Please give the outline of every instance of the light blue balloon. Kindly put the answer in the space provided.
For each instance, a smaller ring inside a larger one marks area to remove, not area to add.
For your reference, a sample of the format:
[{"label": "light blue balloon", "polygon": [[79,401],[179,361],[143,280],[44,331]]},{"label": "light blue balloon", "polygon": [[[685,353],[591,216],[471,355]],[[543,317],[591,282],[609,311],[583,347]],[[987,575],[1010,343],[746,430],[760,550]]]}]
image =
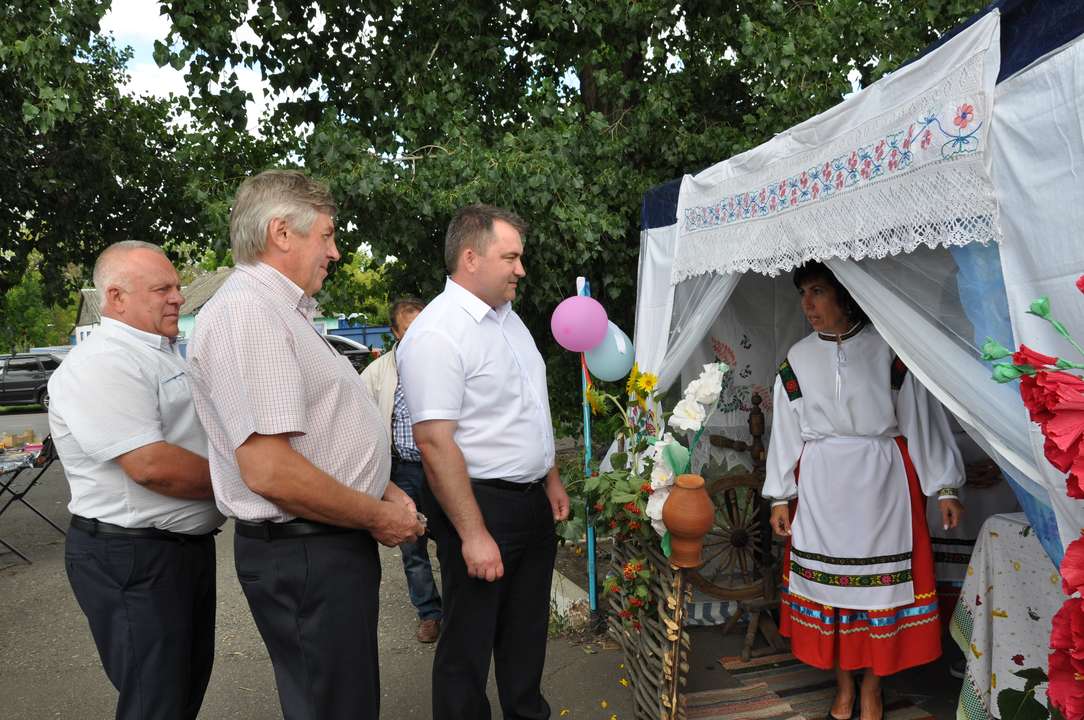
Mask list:
[{"label": "light blue balloon", "polygon": [[592,375],[603,381],[617,381],[626,377],[630,372],[634,362],[634,351],[633,344],[625,333],[616,325],[612,321],[608,321],[608,328],[604,338],[600,344],[585,353],[586,364]]}]

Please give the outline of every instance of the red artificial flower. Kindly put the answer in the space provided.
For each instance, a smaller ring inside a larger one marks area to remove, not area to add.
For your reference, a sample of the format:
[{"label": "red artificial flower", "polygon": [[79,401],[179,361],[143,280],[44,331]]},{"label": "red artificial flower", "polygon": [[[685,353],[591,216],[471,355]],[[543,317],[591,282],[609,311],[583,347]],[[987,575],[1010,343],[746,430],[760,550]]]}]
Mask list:
[{"label": "red artificial flower", "polygon": [[1045,437],[1044,452],[1049,462],[1060,471],[1072,473],[1067,480],[1067,492],[1071,497],[1084,499],[1084,489],[1081,485],[1081,480],[1084,476],[1084,393],[1084,380],[1074,375],[1059,371],[1041,371],[1032,376],[1021,377],[1021,396],[1032,420],[1039,423]]},{"label": "red artificial flower", "polygon": [[1081,477],[1074,473],[1069,475],[1066,480],[1066,491],[1068,496],[1075,499],[1084,499],[1084,487],[1081,482]]},{"label": "red artificial flower", "polygon": [[632,624],[633,628],[637,631],[641,630],[641,623],[638,621],[633,621]]},{"label": "red artificial flower", "polygon": [[640,492],[643,493],[650,494],[652,491],[651,484],[648,482],[643,482],[640,487]]},{"label": "red artificial flower", "polygon": [[640,529],[641,525],[638,521],[633,520],[628,523],[629,530],[636,530]]},{"label": "red artificial flower", "polygon": [[1055,614],[1052,619],[1050,641],[1050,649],[1068,652],[1074,650],[1074,620],[1078,624],[1084,621],[1084,617],[1081,617],[1081,598],[1069,598]]},{"label": "red artificial flower", "polygon": [[1049,657],[1047,696],[1048,702],[1059,709],[1063,716],[1068,719],[1084,717],[1084,678],[1074,666],[1071,657],[1066,650],[1054,650]]},{"label": "red artificial flower", "polygon": [[1021,344],[1017,352],[1013,353],[1012,358],[1013,364],[1020,365],[1030,365],[1037,368],[1056,365],[1058,358],[1054,356],[1043,354],[1029,348],[1025,345]]},{"label": "red artificial flower", "polygon": [[1071,595],[1076,592],[1084,590],[1084,535],[1071,543],[1067,548],[1060,566],[1060,571],[1062,578],[1062,590],[1067,595]]},{"label": "red artificial flower", "polygon": [[1076,280],[1076,286],[1080,292],[1084,293],[1084,273]]}]

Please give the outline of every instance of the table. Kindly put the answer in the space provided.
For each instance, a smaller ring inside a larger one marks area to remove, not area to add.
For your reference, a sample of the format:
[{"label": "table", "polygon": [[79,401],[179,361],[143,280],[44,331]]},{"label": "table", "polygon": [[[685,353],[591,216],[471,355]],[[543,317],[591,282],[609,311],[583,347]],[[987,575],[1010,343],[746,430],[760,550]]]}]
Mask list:
[{"label": "table", "polygon": [[[21,503],[63,535],[65,531],[26,500],[26,496],[56,458],[55,448],[49,438],[41,445],[27,445],[21,452],[0,454],[0,511],[1,517],[16,500]],[[32,561],[17,548],[0,538],[0,544],[17,555],[29,565]],[[25,472],[29,472],[29,479],[20,488],[15,483]]]},{"label": "table", "polygon": [[[965,655],[967,664],[956,716],[966,720],[983,720],[1000,717],[996,701],[997,693],[1006,688],[1023,689],[1025,681],[1012,673],[1028,667],[1046,668],[1052,617],[1064,602],[1060,576],[1034,534],[1023,513],[991,515],[980,530],[951,623],[951,633]],[[1036,699],[1045,704],[1045,691],[1041,685],[1036,691]]]}]

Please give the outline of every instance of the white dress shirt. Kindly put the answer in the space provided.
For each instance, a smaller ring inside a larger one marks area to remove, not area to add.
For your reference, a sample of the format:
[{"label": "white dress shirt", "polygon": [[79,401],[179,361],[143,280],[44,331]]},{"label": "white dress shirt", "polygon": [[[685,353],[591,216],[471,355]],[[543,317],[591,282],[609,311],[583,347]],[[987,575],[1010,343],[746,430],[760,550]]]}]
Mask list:
[{"label": "white dress shirt", "polygon": [[219,508],[227,515],[241,520],[283,522],[295,517],[254,492],[243,481],[234,452],[253,434],[288,435],[291,447],[318,468],[346,486],[376,498],[383,496],[390,476],[390,435],[368,390],[353,366],[320,335],[311,323],[317,303],[298,286],[268,264],[240,264],[199,314],[189,354],[194,382],[196,408],[209,436],[212,483]]},{"label": "white dress shirt", "polygon": [[131,528],[154,528],[188,534],[208,533],[225,521],[211,500],[193,500],[168,497],[141,486],[128,477],[115,458],[151,443],[163,441],[207,457],[207,438],[196,415],[184,361],[167,338],[140,330],[104,316],[98,329],[70,352],[49,380],[49,422],[53,440],[71,488],[72,499],[67,509],[73,514]]},{"label": "white dress shirt", "polygon": [[398,368],[409,411],[415,424],[429,420],[455,420],[455,442],[463,453],[470,478],[529,482],[542,478],[554,464],[554,440],[547,389],[545,364],[528,330],[508,302],[496,309],[448,278],[444,291],[415,318],[396,352]]}]

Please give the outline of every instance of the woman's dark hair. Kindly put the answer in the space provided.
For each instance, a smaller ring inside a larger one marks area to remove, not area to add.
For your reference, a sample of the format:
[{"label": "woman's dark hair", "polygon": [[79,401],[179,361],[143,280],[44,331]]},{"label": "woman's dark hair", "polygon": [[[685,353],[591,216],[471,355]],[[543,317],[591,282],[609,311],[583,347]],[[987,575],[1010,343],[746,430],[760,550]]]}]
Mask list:
[{"label": "woman's dark hair", "polygon": [[800,289],[803,284],[813,280],[820,280],[826,282],[835,289],[837,302],[852,325],[859,322],[870,323],[869,318],[859,306],[848,291],[824,264],[814,261],[810,261],[795,269],[793,276],[793,280],[795,287]]}]

